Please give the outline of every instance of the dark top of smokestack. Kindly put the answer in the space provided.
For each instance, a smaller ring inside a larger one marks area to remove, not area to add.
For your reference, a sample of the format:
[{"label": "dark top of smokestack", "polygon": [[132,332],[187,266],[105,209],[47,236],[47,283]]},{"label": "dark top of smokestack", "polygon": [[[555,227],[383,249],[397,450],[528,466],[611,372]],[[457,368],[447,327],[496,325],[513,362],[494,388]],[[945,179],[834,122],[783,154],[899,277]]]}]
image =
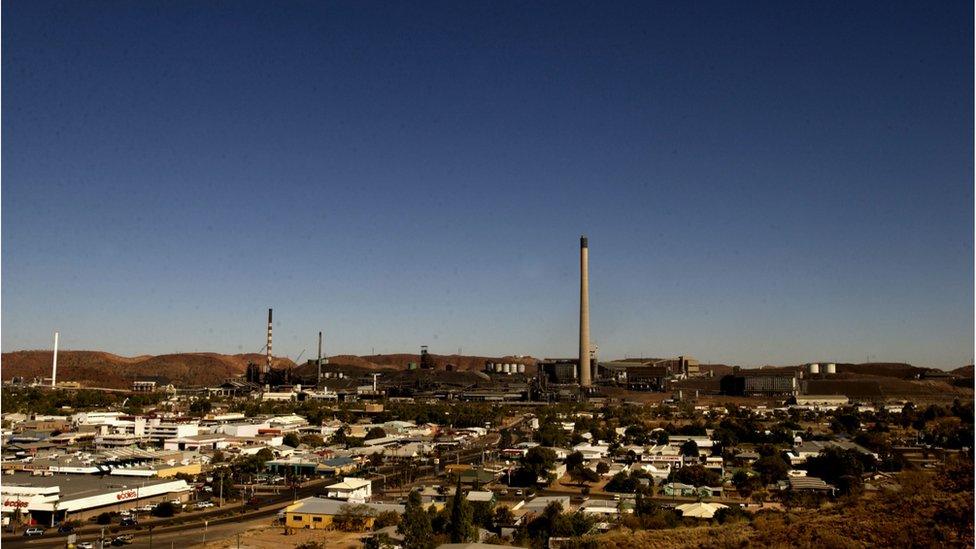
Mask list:
[{"label": "dark top of smokestack", "polygon": [[581,248],[588,248],[588,238],[585,236],[581,236],[580,240],[580,244]]},{"label": "dark top of smokestack", "polygon": [[272,321],[272,311],[274,311],[270,308],[269,307],[268,314],[268,323],[270,324]]}]

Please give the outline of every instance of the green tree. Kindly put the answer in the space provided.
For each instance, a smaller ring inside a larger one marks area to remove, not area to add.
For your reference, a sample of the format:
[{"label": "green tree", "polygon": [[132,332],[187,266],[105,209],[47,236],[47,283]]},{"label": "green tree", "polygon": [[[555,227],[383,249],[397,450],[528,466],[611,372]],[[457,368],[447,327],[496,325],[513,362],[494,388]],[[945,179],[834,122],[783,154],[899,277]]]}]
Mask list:
[{"label": "green tree", "polygon": [[189,409],[190,413],[197,415],[204,415],[212,411],[213,405],[211,401],[207,399],[197,400],[191,403]]},{"label": "green tree", "polygon": [[460,478],[459,476],[451,507],[451,512],[448,527],[448,533],[452,543],[464,543],[473,540],[475,536],[475,530],[473,524],[473,514],[471,509],[462,492]]},{"label": "green tree", "polygon": [[568,471],[579,467],[584,463],[585,459],[582,453],[578,451],[575,451],[567,456],[565,462]]},{"label": "green tree", "polygon": [[433,532],[430,514],[422,508],[422,499],[419,492],[415,490],[409,494],[402,519],[397,529],[398,533],[404,537],[404,548],[409,549],[428,549],[433,547]]},{"label": "green tree", "polygon": [[324,446],[324,441],[322,437],[318,435],[314,434],[308,434],[301,437],[300,440],[301,443],[311,447],[316,448]]},{"label": "green tree", "polygon": [[556,459],[556,455],[554,451],[540,446],[531,448],[527,452],[522,461],[524,466],[531,471],[541,476],[554,467]]},{"label": "green tree", "polygon": [[347,445],[348,433],[348,428],[344,425],[338,428],[333,434],[330,439],[330,444],[335,445],[339,445],[343,446]]},{"label": "green tree", "polygon": [[835,447],[827,447],[817,456],[809,458],[806,463],[807,470],[813,476],[818,477],[829,483],[836,485],[842,494],[859,493],[863,485],[862,474],[869,468],[873,469],[874,461],[872,456],[863,454],[853,449],[846,450]]},{"label": "green tree", "polygon": [[744,498],[749,498],[753,491],[759,488],[760,482],[758,478],[750,475],[743,470],[739,470],[732,476],[732,481],[736,488],[737,493]]},{"label": "green tree", "polygon": [[671,473],[673,480],[694,486],[715,486],[721,484],[721,479],[717,473],[700,465],[692,465],[683,467]]},{"label": "green tree", "polygon": [[546,422],[535,434],[535,440],[543,446],[554,447],[564,446],[568,438],[566,431],[562,429],[561,425],[557,422]]},{"label": "green tree", "polygon": [[585,483],[590,482],[598,482],[600,477],[596,472],[590,469],[581,465],[568,471],[570,478],[579,485],[581,486]]},{"label": "green tree", "polygon": [[382,438],[387,436],[387,434],[383,428],[379,427],[373,427],[365,434],[364,440],[369,440],[378,438]]},{"label": "green tree", "polygon": [[604,475],[610,471],[610,465],[602,461],[597,464],[596,469],[596,473],[600,475]]},{"label": "green tree", "polygon": [[697,458],[699,457],[699,449],[697,444],[694,440],[690,439],[681,446],[680,452],[682,456],[692,457]]},{"label": "green tree", "polygon": [[374,522],[373,528],[376,530],[395,525],[399,525],[401,519],[400,514],[394,511],[385,511],[378,514]]},{"label": "green tree", "polygon": [[285,435],[283,439],[283,444],[290,447],[294,448],[300,445],[301,441],[299,435],[293,432],[290,432]]},{"label": "green tree", "polygon": [[514,514],[509,507],[502,505],[495,507],[494,514],[494,523],[499,526],[508,526],[515,523],[515,518]]},{"label": "green tree", "polygon": [[780,455],[776,454],[761,457],[752,464],[752,469],[757,472],[763,485],[767,485],[782,480],[786,478],[789,467]]},{"label": "green tree", "polygon": [[371,511],[369,506],[363,504],[355,505],[344,504],[340,507],[339,511],[333,518],[332,524],[338,529],[344,531],[362,531],[365,527]]},{"label": "green tree", "polygon": [[511,432],[507,429],[503,429],[499,432],[500,438],[498,445],[500,449],[510,448],[513,443],[513,438]]}]

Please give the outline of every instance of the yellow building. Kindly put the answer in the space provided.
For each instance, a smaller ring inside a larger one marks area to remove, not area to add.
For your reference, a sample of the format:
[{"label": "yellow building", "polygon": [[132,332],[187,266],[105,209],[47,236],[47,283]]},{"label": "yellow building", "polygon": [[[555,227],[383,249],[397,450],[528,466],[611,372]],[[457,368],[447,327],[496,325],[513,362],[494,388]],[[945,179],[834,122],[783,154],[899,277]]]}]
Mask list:
[{"label": "yellow building", "polygon": [[376,516],[383,512],[392,511],[402,514],[404,510],[404,505],[377,503],[360,503],[316,497],[310,497],[298,501],[285,508],[285,525],[290,528],[303,529],[332,529],[333,521],[337,515],[350,514],[362,515],[364,529],[372,529]]}]

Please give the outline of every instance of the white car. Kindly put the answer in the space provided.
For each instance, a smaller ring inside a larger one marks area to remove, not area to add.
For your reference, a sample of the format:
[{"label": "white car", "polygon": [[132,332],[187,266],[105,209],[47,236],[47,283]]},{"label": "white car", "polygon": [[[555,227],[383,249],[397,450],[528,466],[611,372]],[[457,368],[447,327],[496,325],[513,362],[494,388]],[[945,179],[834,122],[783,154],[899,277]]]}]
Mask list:
[{"label": "white car", "polygon": [[212,502],[208,501],[202,501],[197,503],[197,507],[202,509],[205,508],[210,508],[215,506]]},{"label": "white car", "polygon": [[155,505],[149,504],[141,506],[137,509],[138,511],[147,512],[151,512],[155,507]]},{"label": "white car", "polygon": [[75,545],[76,549],[94,549],[94,543],[89,541],[80,541],[82,542],[77,542]]}]

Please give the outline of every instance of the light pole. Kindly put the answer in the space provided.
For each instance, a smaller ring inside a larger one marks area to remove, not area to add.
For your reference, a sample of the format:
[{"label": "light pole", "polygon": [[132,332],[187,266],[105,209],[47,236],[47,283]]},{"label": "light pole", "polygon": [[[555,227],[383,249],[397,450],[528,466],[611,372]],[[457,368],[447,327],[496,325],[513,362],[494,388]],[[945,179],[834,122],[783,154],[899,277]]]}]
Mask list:
[{"label": "light pole", "polygon": [[203,543],[205,546],[206,542],[206,536],[207,532],[208,522],[209,521],[205,520],[204,523],[205,526],[203,534]]}]

